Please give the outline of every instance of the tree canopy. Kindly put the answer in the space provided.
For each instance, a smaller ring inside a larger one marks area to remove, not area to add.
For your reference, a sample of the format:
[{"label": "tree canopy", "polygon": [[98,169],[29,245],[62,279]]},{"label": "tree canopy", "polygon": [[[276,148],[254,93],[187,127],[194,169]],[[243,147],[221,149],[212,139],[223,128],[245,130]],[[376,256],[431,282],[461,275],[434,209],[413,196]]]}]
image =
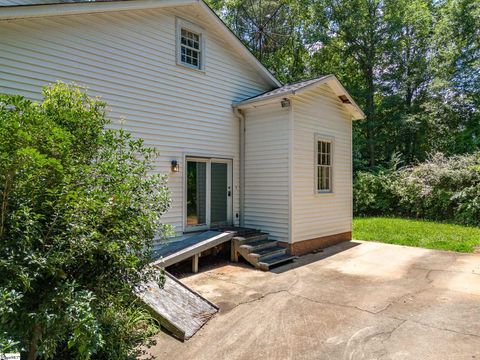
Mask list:
[{"label": "tree canopy", "polygon": [[366,113],[367,119],[354,124],[354,166],[356,170],[373,169],[387,165],[393,155],[399,154],[404,165],[426,160],[431,153],[440,152],[448,155],[472,152],[480,147],[480,1],[474,0],[209,0],[210,4],[257,57],[284,83],[332,73],[336,75]]}]

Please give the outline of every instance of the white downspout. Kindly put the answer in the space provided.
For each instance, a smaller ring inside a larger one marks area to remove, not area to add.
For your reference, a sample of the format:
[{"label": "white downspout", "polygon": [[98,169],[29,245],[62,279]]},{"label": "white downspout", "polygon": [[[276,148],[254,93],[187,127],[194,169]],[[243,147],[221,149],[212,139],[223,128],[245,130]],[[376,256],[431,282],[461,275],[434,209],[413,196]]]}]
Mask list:
[{"label": "white downspout", "polygon": [[240,177],[239,201],[239,224],[243,227],[245,223],[244,208],[245,210],[245,117],[241,110],[233,106],[234,115],[235,114],[239,120],[240,132],[239,157],[240,157],[239,161],[240,169],[239,173]]}]

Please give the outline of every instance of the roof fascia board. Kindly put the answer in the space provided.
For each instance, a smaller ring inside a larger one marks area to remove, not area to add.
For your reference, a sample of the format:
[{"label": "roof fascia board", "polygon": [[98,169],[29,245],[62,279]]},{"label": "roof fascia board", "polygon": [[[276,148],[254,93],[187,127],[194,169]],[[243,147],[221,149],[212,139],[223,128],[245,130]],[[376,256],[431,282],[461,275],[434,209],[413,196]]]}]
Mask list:
[{"label": "roof fascia board", "polygon": [[198,2],[199,6],[203,8],[213,21],[222,27],[226,29],[225,34],[237,50],[253,62],[267,77],[270,81],[272,85],[279,87],[283,85],[278,81],[268,69],[264,67],[261,63],[231,30],[217,15],[205,2],[200,0]]},{"label": "roof fascia board", "polygon": [[22,18],[54,16],[113,11],[132,10],[154,8],[159,8],[177,6],[192,5],[198,3],[199,0],[129,0],[125,1],[99,2],[69,3],[63,4],[30,5],[20,6],[2,7],[0,13],[0,20],[8,20]]},{"label": "roof fascia board", "polygon": [[256,100],[255,98],[232,104],[234,108],[243,109],[252,108],[265,105],[279,99],[288,98],[295,94],[294,91],[288,91],[290,92],[285,92],[281,94],[271,94],[273,95],[263,97],[261,100]]}]

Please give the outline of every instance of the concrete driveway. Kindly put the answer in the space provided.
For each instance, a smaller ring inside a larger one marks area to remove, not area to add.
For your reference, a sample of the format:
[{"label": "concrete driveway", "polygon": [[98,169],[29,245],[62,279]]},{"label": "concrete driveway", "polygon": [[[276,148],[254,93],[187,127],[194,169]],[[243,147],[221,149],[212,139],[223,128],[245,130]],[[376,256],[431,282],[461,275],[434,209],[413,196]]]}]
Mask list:
[{"label": "concrete driveway", "polygon": [[303,256],[295,263],[265,273],[242,265],[224,264],[184,279],[184,282],[218,305],[222,310],[189,341],[182,343],[163,333],[157,335],[157,345],[149,351],[155,358],[164,359],[368,359],[480,359],[480,255],[438,251],[369,242],[352,241],[339,244],[320,253]]}]

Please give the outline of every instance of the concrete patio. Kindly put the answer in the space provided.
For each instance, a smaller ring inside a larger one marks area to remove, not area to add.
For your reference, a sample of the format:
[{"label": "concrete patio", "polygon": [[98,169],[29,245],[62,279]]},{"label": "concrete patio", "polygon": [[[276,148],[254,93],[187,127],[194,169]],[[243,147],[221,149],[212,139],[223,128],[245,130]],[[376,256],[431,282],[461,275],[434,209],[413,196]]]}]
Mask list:
[{"label": "concrete patio", "polygon": [[183,343],[162,332],[156,337],[157,345],[149,350],[152,356],[161,359],[414,359],[480,359],[480,255],[447,252],[369,242],[352,241],[339,244],[320,253],[303,256],[294,263],[275,269],[271,272],[262,272],[243,265],[224,263],[183,279],[185,283],[219,306],[221,311],[190,340]]}]

